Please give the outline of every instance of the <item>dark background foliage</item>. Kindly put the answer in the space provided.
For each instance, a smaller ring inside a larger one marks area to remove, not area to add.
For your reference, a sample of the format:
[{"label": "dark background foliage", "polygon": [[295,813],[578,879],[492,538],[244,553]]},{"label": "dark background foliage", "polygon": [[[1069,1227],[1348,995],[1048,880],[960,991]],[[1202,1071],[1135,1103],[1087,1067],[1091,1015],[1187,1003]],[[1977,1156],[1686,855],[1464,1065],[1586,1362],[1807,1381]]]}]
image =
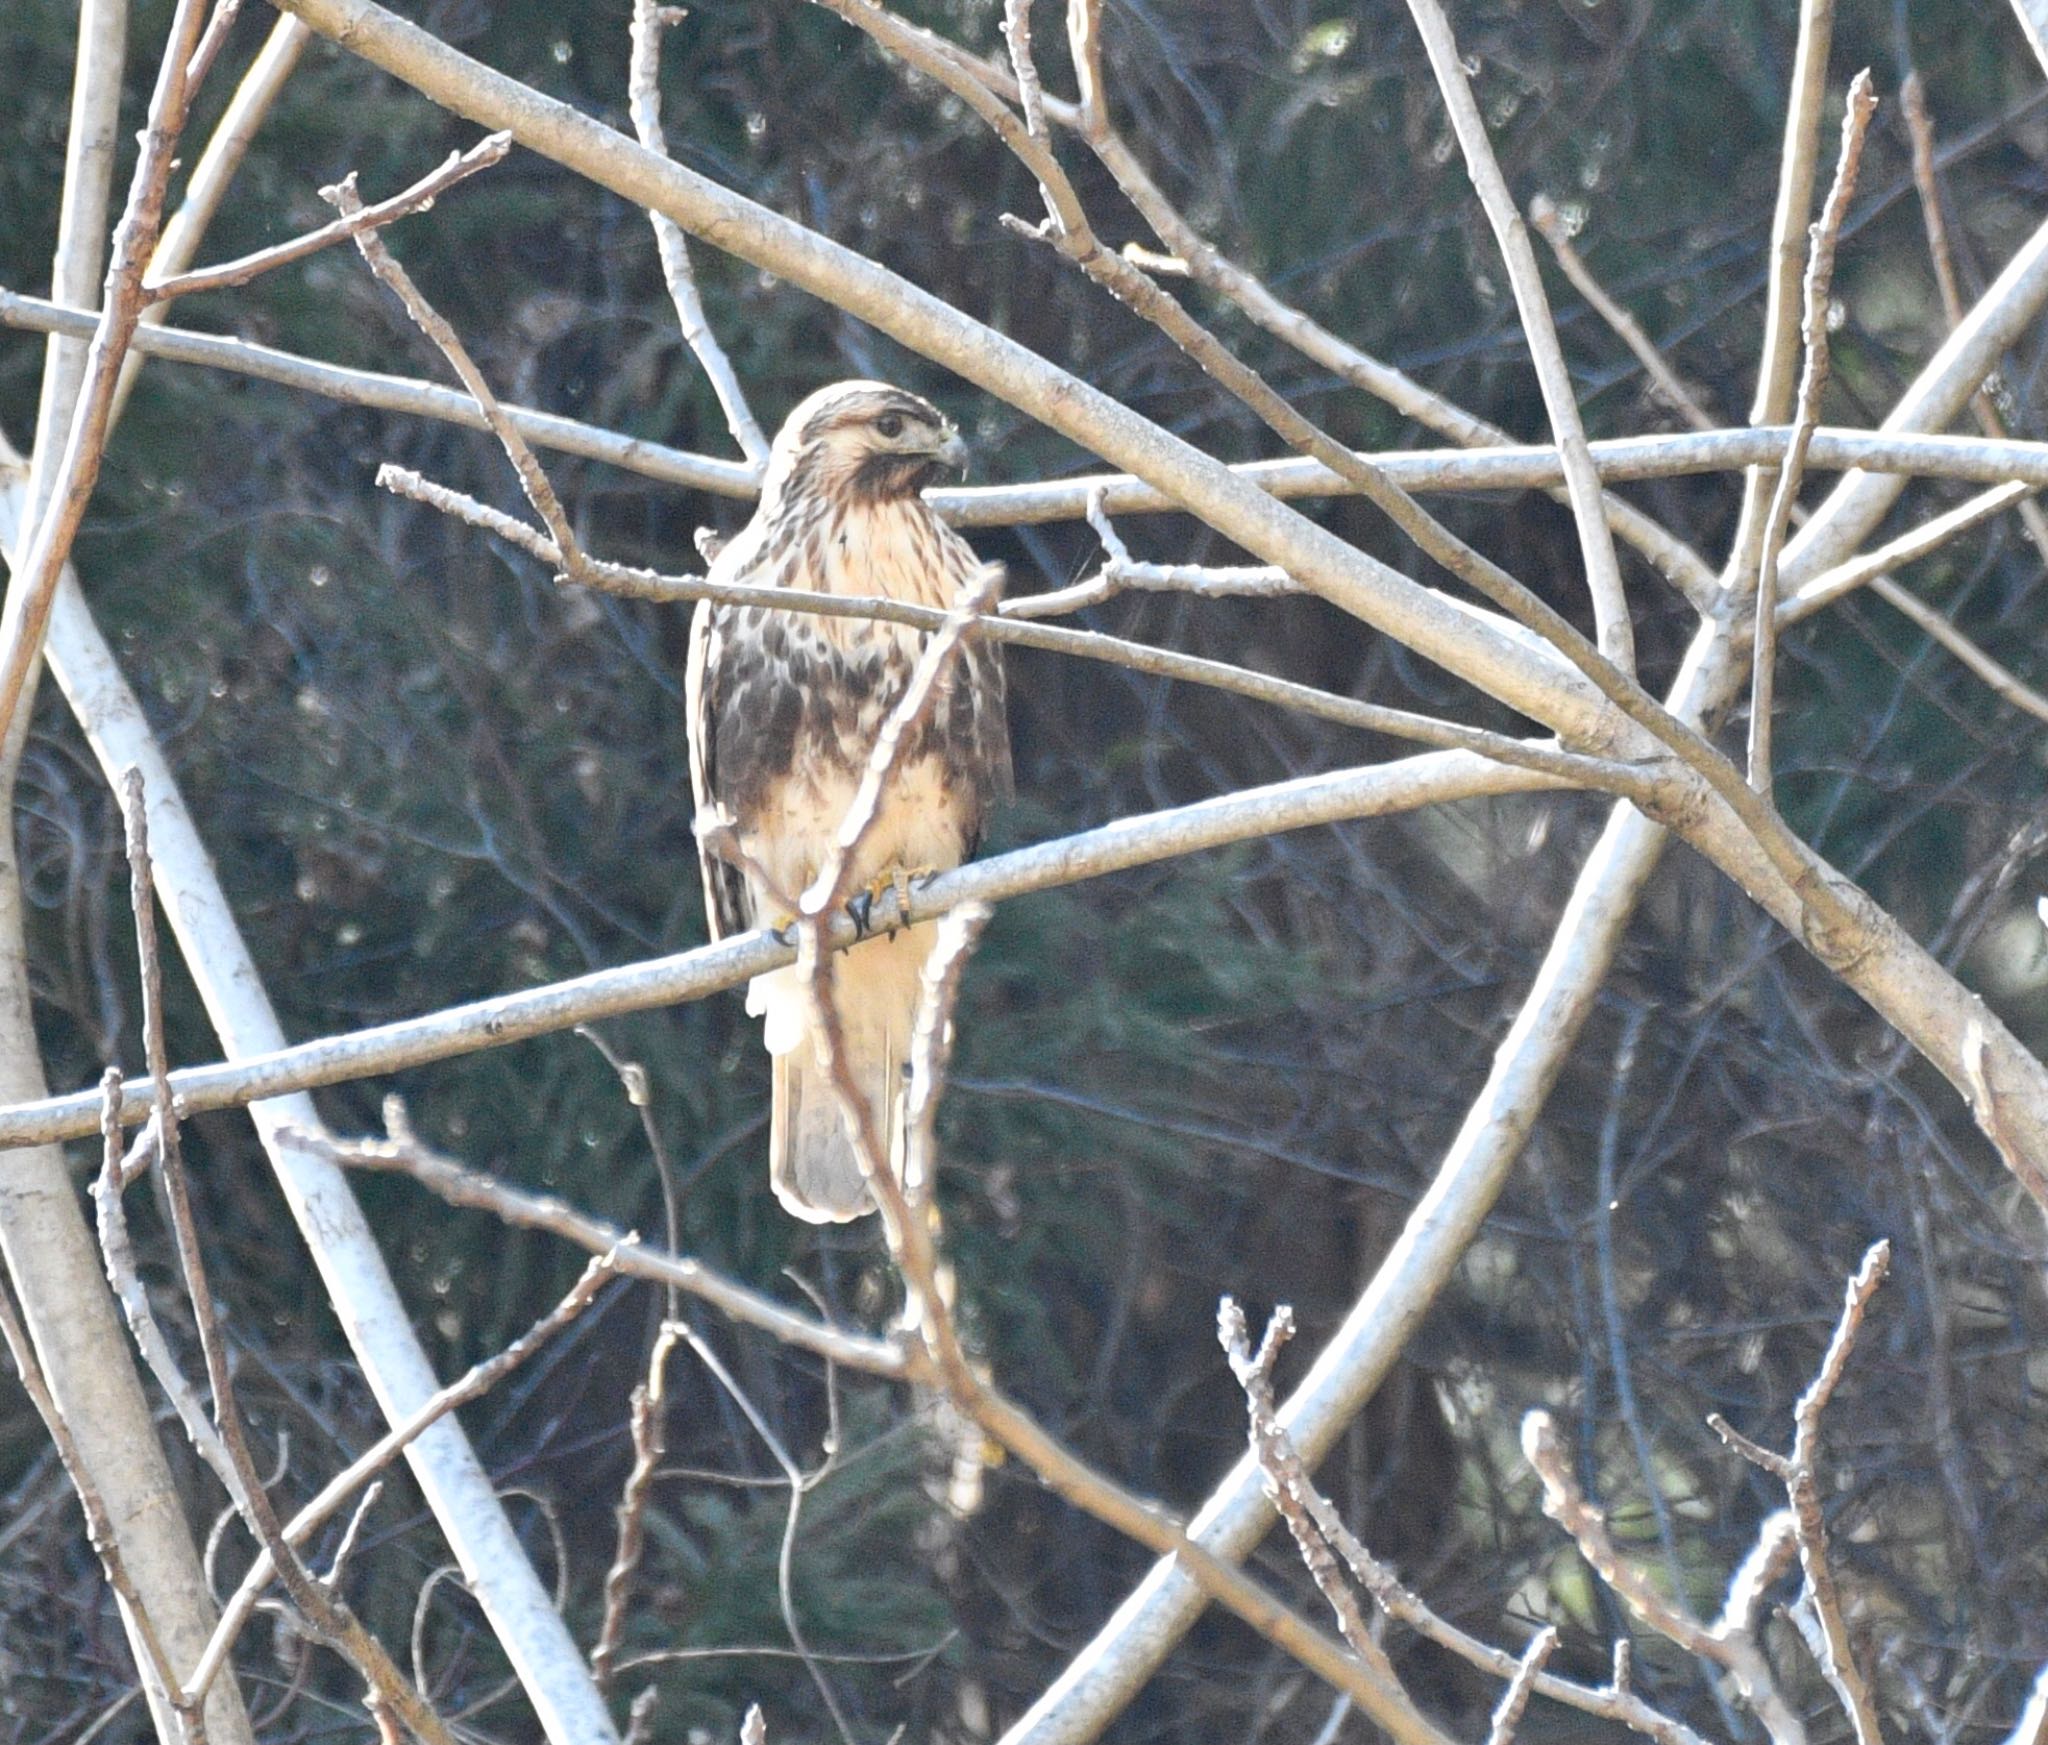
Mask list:
[{"label": "dark background foliage", "polygon": [[[1623,1536],[1705,1610],[1775,1498],[1704,1429],[1709,1409],[1777,1443],[1862,1249],[1888,1234],[1898,1258],[1830,1424],[1831,1521],[1862,1644],[1897,1726],[1972,1741],[2007,1727],[2048,1644],[2039,1234],[1951,1093],[1715,875],[1674,851],[1504,1201],[1397,1372],[1322,1475],[1348,1516],[1448,1613],[1511,1644],[1540,1616],[1565,1626],[1561,1665],[1593,1675],[1624,1620],[1536,1509],[1513,1429],[1531,1404],[1558,1410]],[[1212,1338],[1217,1294],[1297,1306],[1301,1365],[1349,1305],[1433,1172],[1529,979],[1604,808],[1591,798],[1534,797],[1279,839],[1009,905],[968,980],[943,1191],[970,1326],[1003,1381],[1096,1462],[1185,1509],[1242,1450],[1242,1409]],[[682,613],[561,591],[527,558],[370,488],[388,458],[509,505],[511,480],[484,438],[157,363],[144,376],[77,552],[87,591],[167,744],[289,1032],[306,1037],[691,945],[702,937],[680,710]],[[1321,321],[1520,434],[1544,429],[1510,301],[1403,8],[1388,0],[1116,0],[1107,36],[1120,122],[1199,226]],[[1750,0],[1472,0],[1457,18],[1513,186],[1568,207],[1590,260],[1724,417],[1747,412],[1793,8]],[[793,1554],[801,1620],[861,1738],[963,1734],[1012,1720],[1141,1575],[1147,1559],[999,1465],[971,1518],[944,1506],[949,1450],[925,1400],[841,1376],[700,1316],[701,1330],[798,1461],[830,1468],[804,1499]],[[1273,445],[1160,338],[995,220],[1036,208],[1029,181],[958,107],[798,0],[698,8],[668,44],[669,132],[687,162],[876,257],[1228,457]],[[1875,602],[1847,602],[1787,646],[1783,793],[1797,823],[2040,1042],[2048,1037],[2048,970],[2031,916],[2042,787],[2039,734]],[[675,331],[642,215],[519,153],[390,237],[509,397],[683,445],[730,453],[712,398]],[[763,1701],[778,1741],[832,1736],[775,1597],[789,1491],[731,1396],[682,1353],[631,1651],[723,1650],[657,1669],[661,1738],[731,1738],[745,1702]],[[1007,842],[1390,752],[1354,733],[1022,653],[1011,664],[1020,795]],[[722,1268],[877,1325],[894,1301],[870,1227],[820,1234],[783,1218],[762,1189],[766,1084],[753,1027],[733,996],[604,1026],[604,1042],[651,1075],[651,1124],[682,1185],[682,1242]],[[561,1036],[325,1095],[338,1128],[375,1130],[388,1091],[449,1151],[647,1232],[663,1220],[649,1138],[597,1048]],[[207,1117],[189,1143],[248,1401],[299,1499],[377,1423],[243,1120]],[[2048,169],[2040,73],[1998,0],[1843,0],[1833,83],[1869,62],[1888,100],[1911,65],[1928,80],[1965,284],[1979,288],[2038,218]],[[594,1635],[633,1385],[660,1302],[622,1287],[541,1361],[464,1417],[582,1638]],[[44,696],[20,794],[43,1044],[58,1087],[140,1057],[116,816],[60,701]],[[110,1606],[32,1412],[0,1382],[0,1736],[29,1745],[77,1740],[131,1676]],[[354,168],[372,194],[404,183],[474,132],[317,44],[266,127],[205,253],[218,259],[320,222],[316,186]],[[963,421],[992,479],[1073,471],[1084,457],[844,317],[700,249],[707,303],[764,420],[829,378],[876,373],[928,391]],[[581,1257],[373,1178],[357,1183],[442,1374],[501,1347],[565,1288]],[[1843,250],[1832,417],[1876,419],[1941,331],[1895,103],[1886,104]],[[1506,722],[1501,711],[1317,602],[1116,601],[1090,620],[1382,700]],[[483,1739],[535,1736],[428,1520],[401,1479],[371,1517],[350,1593],[391,1643],[418,1624],[428,1688]],[[68,96],[72,7],[20,0],[0,59],[0,283],[46,286]],[[1117,1726],[1117,1740],[1333,1738],[1329,1694],[1229,1622],[1208,1622]],[[440,372],[347,251],[180,310],[180,321],[370,368]],[[627,6],[436,0],[406,9],[467,51],[607,120],[622,121]],[[1911,583],[2023,672],[2036,673],[2048,608],[2040,561],[2005,521],[1920,568]],[[736,527],[745,509],[565,459],[552,472],[595,550],[677,570],[699,525]],[[243,1656],[267,1738],[355,1735],[348,1679],[277,1626]],[[1455,501],[1448,519],[1569,611],[1582,609],[1569,518],[1545,500]],[[1620,345],[1559,285],[1564,336],[1595,433],[1672,426]],[[1203,312],[1333,432],[1371,448],[1431,439],[1206,304]],[[980,537],[1020,591],[1068,581],[1094,556],[1085,528]],[[1696,1669],[1647,1642],[1644,1687],[1715,1737],[1752,1737]],[[1714,553],[1729,533],[1734,488],[1711,479],[1640,488],[1640,499]],[[1424,1702],[1472,1735],[1494,1694],[1425,1648],[1393,1644]],[[1690,617],[1639,564],[1628,574],[1648,676],[1671,673]],[[0,336],[0,421],[25,446],[43,350]],[[1191,521],[1127,525],[1142,556],[1230,557]],[[1414,574],[1422,564],[1363,504],[1332,502],[1326,521]],[[982,50],[998,46],[992,0],[948,0],[917,15]],[[2040,346],[2029,343],[2002,382],[2021,432],[2039,436]],[[1108,240],[1148,240],[1101,179],[1082,177]],[[217,1052],[181,982],[173,1054]],[[208,121],[268,20],[255,8],[209,96]],[[1260,1568],[1317,1611],[1288,1546],[1273,1542]],[[144,0],[134,26],[143,69],[170,9]],[[147,1196],[136,1197],[163,1305],[174,1302]],[[1068,80],[1051,23],[1039,33],[1048,82]],[[1819,1680],[1799,1671],[1799,1695],[1839,1733]],[[1528,1731],[1587,1730],[1539,1704]],[[218,1500],[187,1473],[202,1526]]]}]

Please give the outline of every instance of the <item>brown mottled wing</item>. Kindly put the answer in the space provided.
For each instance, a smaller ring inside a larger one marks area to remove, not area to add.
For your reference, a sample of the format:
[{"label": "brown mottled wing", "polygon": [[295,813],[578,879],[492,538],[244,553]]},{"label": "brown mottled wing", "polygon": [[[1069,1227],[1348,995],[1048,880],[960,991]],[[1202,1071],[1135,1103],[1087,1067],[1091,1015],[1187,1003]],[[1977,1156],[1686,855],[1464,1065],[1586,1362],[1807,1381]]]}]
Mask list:
[{"label": "brown mottled wing", "polygon": [[[755,609],[722,607],[709,600],[700,602],[693,616],[686,676],[686,700],[691,778],[696,807],[740,827],[753,805],[793,763],[804,702],[801,674],[791,671],[786,638],[773,629],[774,616]],[[708,929],[714,941],[750,930],[761,922],[747,880],[737,867],[699,844]],[[760,544],[752,527],[724,549],[710,568],[711,579],[735,584],[762,583],[773,565],[756,562]]]},{"label": "brown mottled wing", "polygon": [[[709,600],[699,601],[692,618],[686,673],[686,707],[690,776],[697,818],[701,825],[730,812],[721,804],[717,767],[717,723],[724,712],[730,688],[724,620],[731,616]],[[699,857],[704,890],[707,933],[714,943],[750,928],[750,908],[741,871],[700,840]]]}]

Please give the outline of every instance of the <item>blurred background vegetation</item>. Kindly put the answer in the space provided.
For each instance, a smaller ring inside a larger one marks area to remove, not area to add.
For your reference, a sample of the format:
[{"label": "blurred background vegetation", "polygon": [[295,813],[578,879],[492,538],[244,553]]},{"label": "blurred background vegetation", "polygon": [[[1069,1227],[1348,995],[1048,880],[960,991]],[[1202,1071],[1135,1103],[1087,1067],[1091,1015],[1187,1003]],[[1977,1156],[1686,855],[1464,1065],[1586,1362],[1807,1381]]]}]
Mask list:
[{"label": "blurred background vegetation", "polygon": [[[1602,1004],[1483,1239],[1323,1478],[1349,1519],[1447,1613],[1512,1646],[1545,1617],[1566,1629],[1559,1666],[1596,1676],[1625,1621],[1539,1514],[1512,1432],[1529,1405],[1558,1410],[1621,1534],[1708,1612],[1775,1496],[1704,1429],[1709,1409],[1777,1444],[1863,1248],[1888,1234],[1898,1257],[1830,1422],[1831,1522],[1863,1646],[1895,1725],[1946,1742],[2002,1733],[2048,1648],[2048,1457],[2039,1234],[1953,1095],[1728,886],[1680,852],[1661,869]],[[511,505],[511,480],[486,438],[154,362],[119,433],[77,557],[87,592],[163,736],[290,1033],[304,1038],[692,945],[703,937],[684,757],[681,611],[563,592],[528,558],[371,488],[386,459]],[[1285,1381],[1353,1299],[1434,1170],[1530,977],[1604,804],[1536,796],[1285,838],[1006,906],[967,984],[943,1190],[970,1324],[1003,1381],[1092,1459],[1180,1509],[1194,1506],[1243,1447],[1242,1406],[1213,1342],[1216,1296],[1294,1303],[1305,1327]],[[1107,42],[1121,124],[1204,232],[1333,329],[1525,437],[1544,428],[1510,302],[1411,29],[1397,0],[1112,0]],[[1790,0],[1468,0],[1456,18],[1513,186],[1563,205],[1592,264],[1723,417],[1746,414],[1792,31]],[[1037,196],[969,115],[802,0],[700,7],[668,39],[670,140],[691,165],[878,258],[1227,458],[1269,454],[1272,441],[1153,333],[996,221]],[[793,1555],[801,1619],[860,1738],[966,1736],[1013,1720],[1141,1575],[1148,1559],[1000,1466],[976,1515],[954,1516],[925,1401],[820,1367],[702,1315],[697,1324],[800,1462],[830,1467],[804,1500]],[[2042,736],[1879,603],[1849,600],[1787,646],[1780,784],[1797,826],[1954,962],[2038,1047],[2048,1036],[2040,928]],[[519,152],[389,237],[510,398],[688,447],[731,453],[713,400],[676,332],[642,214]],[[2048,103],[2004,0],[1842,0],[1832,85],[1868,62],[1885,97],[1842,253],[1831,418],[1874,422],[1943,331],[1894,95],[1909,67],[1927,80],[1966,291],[1981,286],[2039,219],[2048,187]],[[658,1738],[727,1740],[754,1699],[780,1742],[833,1736],[775,1599],[788,1489],[734,1401],[684,1352],[629,1652],[703,1651],[623,1678],[661,1686]],[[1010,670],[1020,795],[998,845],[1389,752],[1389,744],[1121,672],[1017,653]],[[787,1220],[764,1191],[765,1071],[736,995],[602,1027],[651,1077],[653,1126],[681,1181],[684,1245],[721,1268],[875,1325],[893,1305],[872,1226],[820,1233]],[[188,1140],[249,1406],[299,1500],[378,1423],[244,1120],[213,1115]],[[388,1091],[451,1153],[649,1232],[662,1197],[643,1123],[596,1047],[565,1035],[323,1095],[338,1129],[375,1130]],[[594,1638],[633,1386],[660,1300],[624,1286],[465,1421],[583,1642]],[[58,1089],[141,1055],[116,811],[59,699],[43,696],[19,798],[43,1044]],[[23,1745],[77,1741],[132,1677],[113,1612],[38,1424],[11,1378],[0,1382],[0,1736]],[[405,183],[475,132],[318,43],[267,124],[203,255],[221,259],[323,221],[315,187],[356,169],[372,196]],[[1072,472],[1085,457],[845,317],[699,249],[709,310],[765,422],[833,377],[882,375],[932,394],[974,438],[984,480]],[[357,1181],[441,1374],[500,1348],[564,1290],[582,1257],[385,1179]],[[401,1479],[371,1515],[350,1595],[476,1739],[536,1737],[429,1521]],[[1501,711],[1316,601],[1208,602],[1120,599],[1088,620],[1372,698],[1503,723]],[[1319,1685],[1230,1622],[1208,1620],[1113,1731],[1118,1741],[1364,1738]],[[1,25],[0,284],[41,292],[53,246],[75,7],[16,0]],[[439,364],[341,249],[177,316],[338,362],[439,378]],[[400,9],[489,63],[622,125],[628,5],[419,0]],[[2037,683],[2048,604],[2041,563],[2008,519],[1920,566],[1910,584]],[[560,458],[550,468],[590,547],[623,560],[689,569],[696,526],[737,527],[746,508]],[[243,1655],[266,1738],[355,1737],[349,1679],[278,1626]],[[1519,496],[1443,504],[1449,521],[1574,614],[1582,592],[1566,513]],[[1676,427],[1617,341],[1555,280],[1566,345],[1595,434]],[[1203,311],[1334,433],[1370,448],[1433,440],[1215,308]],[[1085,527],[977,536],[1020,592],[1072,580],[1095,555]],[[1716,1738],[1753,1738],[1693,1667],[1652,1641],[1637,1662],[1645,1691]],[[1726,478],[1638,487],[1637,499],[1718,555],[1736,496]],[[1395,1656],[1427,1705],[1474,1735],[1495,1692],[1401,1638]],[[1691,614],[1639,564],[1628,577],[1652,688],[1673,671]],[[27,447],[43,346],[0,333],[0,424]],[[1123,528],[1141,556],[1228,560],[1198,525],[1165,517]],[[979,50],[999,47],[996,0],[905,8]],[[1360,503],[1316,513],[1411,574],[1423,565]],[[2041,436],[2038,336],[2001,384],[2020,433]],[[134,22],[133,120],[170,7],[142,0]],[[1153,240],[1070,152],[1108,240]],[[201,112],[208,123],[270,20],[252,7]],[[216,1056],[196,999],[177,985],[173,1056]],[[1273,1542],[1259,1567],[1318,1614],[1289,1546]],[[1841,1731],[1817,1678],[1796,1675],[1826,1739]],[[1524,1732],[1597,1731],[1539,1703]],[[1048,8],[1040,64],[1070,88]],[[1916,486],[1901,519],[1954,499]],[[202,1527],[217,1500],[186,1471]]]}]

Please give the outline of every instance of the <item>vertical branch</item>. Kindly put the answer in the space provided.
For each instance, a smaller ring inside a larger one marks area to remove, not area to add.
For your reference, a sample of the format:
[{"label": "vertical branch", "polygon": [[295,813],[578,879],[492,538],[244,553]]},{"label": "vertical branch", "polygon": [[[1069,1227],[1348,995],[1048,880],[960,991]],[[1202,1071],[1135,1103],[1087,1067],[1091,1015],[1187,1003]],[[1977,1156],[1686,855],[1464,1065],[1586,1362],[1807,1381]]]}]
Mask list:
[{"label": "vertical branch", "polygon": [[[1819,162],[1819,144],[1836,0],[1801,0],[1797,37],[1768,260],[1763,345],[1759,361],[1757,390],[1750,416],[1752,425],[1779,425],[1790,418],[1795,398],[1803,248]],[[1738,596],[1750,587],[1762,550],[1766,510],[1776,480],[1772,468],[1754,468],[1746,475],[1742,501],[1723,586]]]},{"label": "vertical branch", "polygon": [[1798,493],[1829,372],[1828,317],[1836,247],[1854,189],[1870,118],[1877,105],[1868,68],[1851,82],[1843,125],[1840,154],[1828,198],[1810,233],[1811,249],[1803,290],[1803,332],[1805,355],[1788,453],[1777,475],[1766,520],[1757,577],[1748,753],[1750,785],[1767,799],[1772,793],[1771,731],[1774,688],[1780,557],[1792,509]]},{"label": "vertical branch", "polygon": [[1633,636],[1601,486],[1592,459],[1526,225],[1500,170],[1462,58],[1439,0],[1409,0],[1409,8],[1421,35],[1474,186],[1501,251],[1561,459],[1592,598],[1600,651],[1625,672],[1634,672]]},{"label": "vertical branch", "polygon": [[[63,1154],[50,1145],[14,1154],[0,1171],[0,1251],[20,1297],[20,1324],[85,1480],[120,1539],[115,1551],[138,1598],[119,1602],[157,1735],[167,1741],[185,1727],[161,1663],[186,1664],[202,1650],[214,1617],[198,1555]],[[25,738],[48,586],[37,582],[25,548],[56,519],[46,508],[63,494],[70,453],[67,443],[94,363],[92,347],[74,341],[49,348],[32,467],[23,469],[0,437],[0,540],[14,572],[0,616],[0,652],[15,685],[10,702],[0,708],[0,1095],[33,1098],[47,1093],[31,1009],[22,884],[14,834],[14,788]],[[126,45],[127,0],[86,0],[78,8],[77,56],[52,288],[57,296],[86,308],[95,304],[105,258],[108,197],[118,143]],[[251,1734],[239,1687],[228,1679],[207,1707],[204,1724],[216,1745],[247,1745]],[[165,73],[174,72],[188,18],[176,17]],[[144,1640],[145,1623],[160,1639],[161,1653]],[[43,561],[45,578],[61,574],[62,564]]]},{"label": "vertical branch", "polygon": [[603,1610],[598,1639],[589,1659],[593,1678],[601,1695],[610,1696],[633,1584],[644,1549],[646,1510],[655,1475],[665,1451],[666,1376],[669,1357],[683,1329],[672,1308],[653,1342],[645,1379],[632,1391],[630,1425],[634,1459],[622,1489],[617,1510],[617,1541],[613,1561],[605,1577]]},{"label": "vertical branch", "polygon": [[[749,406],[739,380],[706,317],[684,234],[671,218],[649,210],[662,270],[684,339],[701,364],[718,400],[735,441],[753,466],[764,466],[770,446]],[[661,118],[659,75],[661,31],[685,18],[685,9],[648,0],[634,0],[630,30],[629,105],[635,131],[642,145],[666,158],[668,149]]]},{"label": "vertical branch", "polygon": [[[165,224],[148,264],[146,279],[163,280],[188,267],[257,131],[299,59],[310,32],[299,19],[280,14],[262,48],[243,77],[187,180],[183,200]],[[122,360],[110,419],[117,424],[144,361],[137,350]],[[169,313],[169,304],[156,302],[142,311],[141,326],[162,325]]]},{"label": "vertical branch", "polygon": [[[4,1280],[0,1278],[0,1341],[7,1349],[23,1387],[45,1425],[83,1510],[89,1538],[111,1587],[120,1600],[134,1640],[141,1646],[144,1666],[156,1690],[175,1694],[180,1687],[175,1669],[149,1611],[125,1565],[111,1518],[44,1376],[25,1327],[15,1309]],[[191,1745],[207,1745],[203,1722],[196,1708],[176,1707],[178,1731]]]},{"label": "vertical branch", "polygon": [[84,381],[46,491],[47,505],[37,512],[0,612],[0,745],[6,744],[27,697],[61,573],[102,467],[118,371],[146,299],[140,281],[156,238],[176,148],[190,105],[189,62],[204,16],[203,0],[178,0],[146,123],[126,207],[115,231],[103,309],[84,364]]},{"label": "vertical branch", "polygon": [[[1933,120],[1927,104],[1924,82],[1916,68],[1907,74],[1900,92],[1902,111],[1909,135],[1912,170],[1927,238],[1929,253],[1942,303],[1946,330],[1952,333],[1964,320],[1965,310],[1955,270],[1942,204],[1935,160]],[[2048,561],[2048,515],[2033,501],[2025,501],[2019,507],[2019,516],[2038,553]],[[2003,438],[2008,431],[1988,388],[1974,396],[1971,406],[1981,429],[1993,438]]]}]

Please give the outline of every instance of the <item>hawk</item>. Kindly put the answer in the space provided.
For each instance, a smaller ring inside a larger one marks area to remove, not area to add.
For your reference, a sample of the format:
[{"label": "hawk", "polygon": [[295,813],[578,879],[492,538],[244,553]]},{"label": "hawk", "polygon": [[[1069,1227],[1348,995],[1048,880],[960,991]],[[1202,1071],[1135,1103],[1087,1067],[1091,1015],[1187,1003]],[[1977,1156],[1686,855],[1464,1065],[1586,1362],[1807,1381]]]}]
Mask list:
[{"label": "hawk", "polygon": [[[722,605],[705,599],[693,617],[686,690],[692,784],[698,811],[733,831],[746,871],[703,844],[699,848],[712,939],[793,920],[790,906],[824,866],[883,722],[903,693],[928,636],[910,627],[855,618]],[[971,548],[925,504],[920,491],[943,473],[963,469],[966,449],[952,425],[926,400],[884,384],[854,380],[818,390],[791,413],[773,443],[758,507],[748,526],[715,556],[708,574],[715,583],[895,599],[946,609],[980,566]],[[974,853],[991,807],[1011,791],[1011,768],[999,651],[970,641],[949,665],[924,728],[905,748],[853,870],[854,888],[880,889],[906,876],[955,867]],[[772,1059],[771,1186],[787,1210],[808,1222],[844,1222],[874,1209],[830,1084],[816,1054],[803,988],[793,967],[754,979],[746,997]],[[834,981],[847,1065],[886,1128],[890,1166],[900,1168],[904,1084],[922,971],[936,938],[931,923],[859,941],[840,957]]]}]

